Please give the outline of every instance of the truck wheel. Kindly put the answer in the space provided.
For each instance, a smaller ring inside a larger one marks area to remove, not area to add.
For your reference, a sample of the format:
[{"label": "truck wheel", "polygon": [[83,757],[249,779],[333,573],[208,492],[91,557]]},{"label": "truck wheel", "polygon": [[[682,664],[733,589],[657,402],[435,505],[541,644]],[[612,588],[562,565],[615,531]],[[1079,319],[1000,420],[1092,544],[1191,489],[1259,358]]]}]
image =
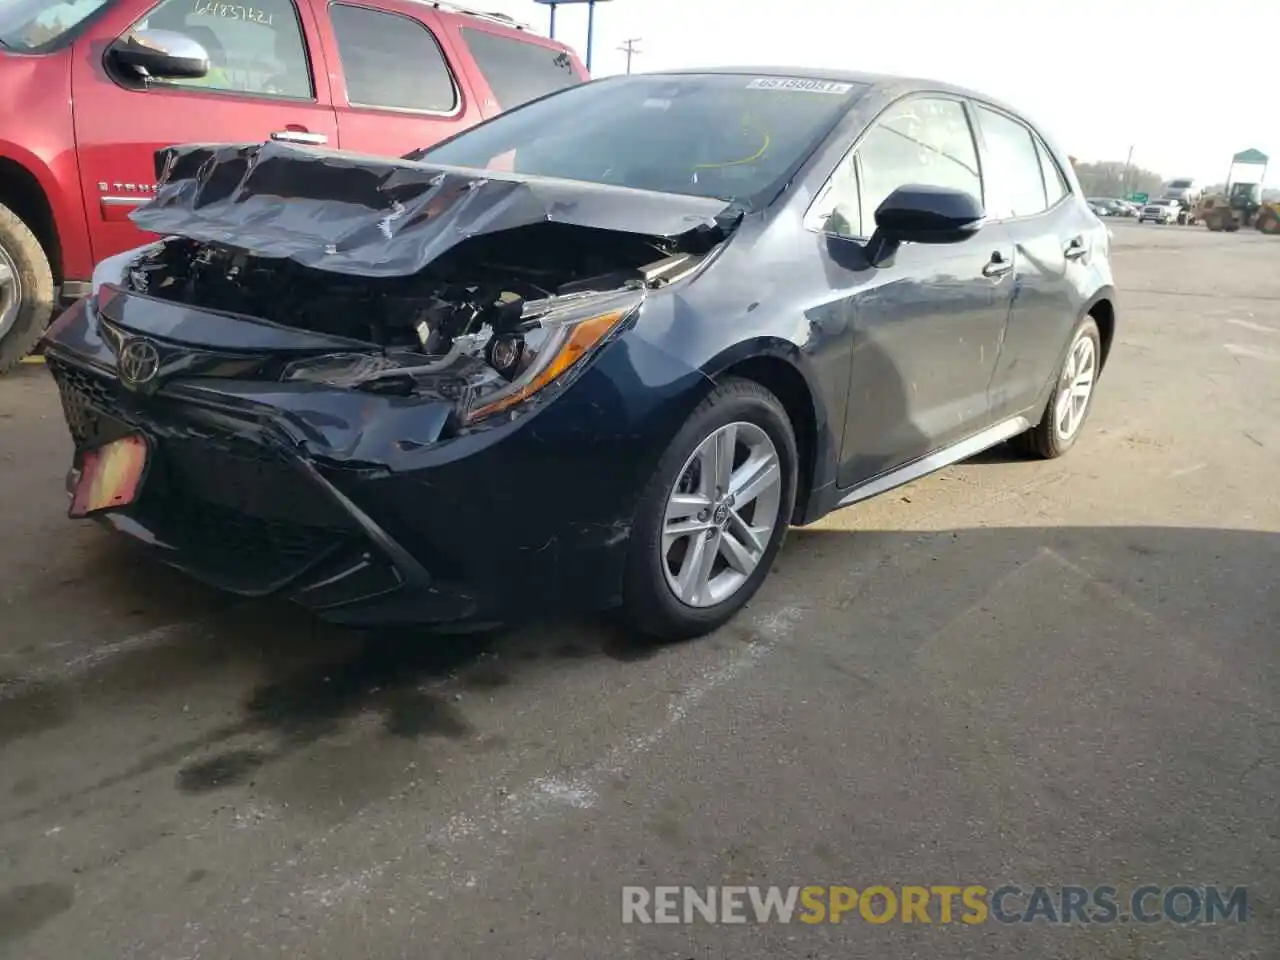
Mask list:
[{"label": "truck wheel", "polygon": [[36,237],[24,223],[6,207],[0,204],[0,374],[8,372],[27,356],[45,330],[54,306],[54,283],[48,258]]},{"label": "truck wheel", "polygon": [[1274,213],[1269,213],[1258,221],[1257,229],[1264,234],[1275,234],[1280,233],[1280,219]]}]

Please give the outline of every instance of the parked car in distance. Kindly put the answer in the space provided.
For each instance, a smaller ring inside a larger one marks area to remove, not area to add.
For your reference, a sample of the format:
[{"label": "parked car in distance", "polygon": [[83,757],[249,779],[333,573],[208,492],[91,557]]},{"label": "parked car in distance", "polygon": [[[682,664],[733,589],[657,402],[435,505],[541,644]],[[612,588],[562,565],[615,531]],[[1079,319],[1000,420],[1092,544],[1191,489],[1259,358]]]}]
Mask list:
[{"label": "parked car in distance", "polygon": [[989,97],[946,85],[834,70],[760,67],[617,76],[565,89],[397,160],[319,151],[287,143],[187,146],[162,152],[156,199],[132,214],[142,229],[170,238],[102,262],[93,289],[50,328],[45,348],[77,450],[67,479],[72,509],[151,546],[164,560],[228,591],[286,596],[339,623],[491,623],[619,606],[632,630],[668,640],[704,634],[729,620],[761,586],[788,531],[1009,440],[1032,457],[1060,457],[1077,443],[1116,330],[1107,229],[1089,210],[1065,156],[1023,117]]},{"label": "parked car in distance", "polygon": [[1122,200],[1110,198],[1089,198],[1088,202],[1101,210],[1100,215],[1125,217],[1136,215],[1133,207]]},{"label": "parked car in distance", "polygon": [[586,78],[586,71],[571,49],[531,32],[504,15],[475,12],[433,0],[256,0],[249,6],[193,0],[19,0],[0,6],[0,245],[0,373],[17,363],[37,341],[56,305],[86,293],[93,263],[144,241],[127,214],[155,192],[154,154],[159,147],[186,142],[274,140],[396,156],[446,137],[512,106]]},{"label": "parked car in distance", "polygon": [[1177,222],[1181,206],[1176,200],[1161,199],[1149,202],[1141,208],[1138,218],[1138,223],[1152,222],[1160,224],[1169,224]]}]

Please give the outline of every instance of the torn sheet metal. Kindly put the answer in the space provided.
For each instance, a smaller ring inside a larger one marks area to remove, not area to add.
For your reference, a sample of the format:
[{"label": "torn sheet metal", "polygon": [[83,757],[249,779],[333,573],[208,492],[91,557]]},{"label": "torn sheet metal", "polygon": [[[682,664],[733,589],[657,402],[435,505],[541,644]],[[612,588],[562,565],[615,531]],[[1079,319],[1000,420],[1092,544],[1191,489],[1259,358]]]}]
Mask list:
[{"label": "torn sheet metal", "polygon": [[462,168],[434,166],[421,162],[318,149],[270,141],[262,144],[210,144],[169,147],[156,153],[158,187],[154,200],[130,214],[137,227],[150,232],[236,246],[260,256],[287,258],[304,265],[338,273],[374,277],[409,276],[468,238],[548,221],[671,239],[698,230],[714,230],[731,205],[722,200]]}]

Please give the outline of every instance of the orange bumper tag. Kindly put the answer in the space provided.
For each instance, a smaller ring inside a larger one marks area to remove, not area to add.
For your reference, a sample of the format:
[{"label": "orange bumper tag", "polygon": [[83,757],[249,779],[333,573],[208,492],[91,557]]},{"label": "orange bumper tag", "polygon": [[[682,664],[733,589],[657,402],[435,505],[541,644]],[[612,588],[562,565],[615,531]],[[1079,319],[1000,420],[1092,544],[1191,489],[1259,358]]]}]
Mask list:
[{"label": "orange bumper tag", "polygon": [[80,476],[76,484],[69,513],[72,518],[84,517],[100,511],[120,508],[131,504],[138,496],[147,467],[149,451],[146,439],[139,435],[130,435],[83,454]]}]

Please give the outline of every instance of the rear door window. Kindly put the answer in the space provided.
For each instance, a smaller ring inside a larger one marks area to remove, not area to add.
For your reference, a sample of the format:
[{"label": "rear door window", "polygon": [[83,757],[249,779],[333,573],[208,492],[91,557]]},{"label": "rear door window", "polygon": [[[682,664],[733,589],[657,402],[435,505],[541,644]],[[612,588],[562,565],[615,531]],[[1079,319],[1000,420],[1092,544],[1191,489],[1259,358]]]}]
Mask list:
[{"label": "rear door window", "polygon": [[420,22],[403,15],[336,3],[330,9],[349,104],[357,106],[440,114],[452,113],[458,105],[457,86],[435,36]]},{"label": "rear door window", "polygon": [[979,105],[975,111],[985,147],[984,181],[987,188],[987,212],[994,220],[1031,216],[1045,211],[1049,204],[1041,161],[1033,135],[1028,127],[1006,115]]},{"label": "rear door window", "polygon": [[466,45],[497,102],[499,110],[508,110],[526,102],[581,82],[567,53],[547,46],[475,28],[462,28],[460,32]]}]

